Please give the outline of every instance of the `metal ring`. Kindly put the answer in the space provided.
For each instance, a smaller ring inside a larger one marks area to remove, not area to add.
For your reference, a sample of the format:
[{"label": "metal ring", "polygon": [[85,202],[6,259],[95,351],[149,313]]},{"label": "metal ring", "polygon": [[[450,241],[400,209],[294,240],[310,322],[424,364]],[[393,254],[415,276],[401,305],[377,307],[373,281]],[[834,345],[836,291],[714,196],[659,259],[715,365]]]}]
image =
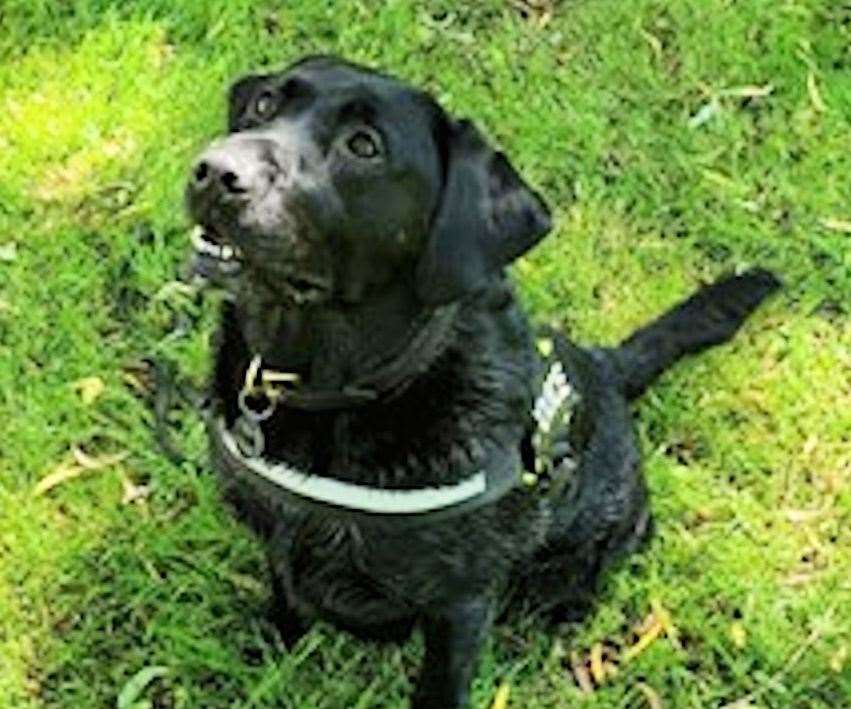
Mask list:
[{"label": "metal ring", "polygon": [[244,418],[238,419],[234,428],[234,437],[240,449],[245,456],[251,458],[260,457],[265,449],[265,438],[260,426],[253,422]]},{"label": "metal ring", "polygon": [[[296,389],[302,379],[295,373],[272,370],[262,370],[262,356],[256,353],[252,358],[245,372],[243,385],[238,396],[238,407],[245,417],[257,424],[267,420],[272,416],[279,401],[284,398],[287,392]],[[268,405],[259,411],[254,409],[249,405],[248,400],[250,396],[264,396],[268,401]]]},{"label": "metal ring", "polygon": [[262,390],[250,390],[242,389],[238,396],[238,406],[243,415],[253,422],[258,424],[270,418],[274,412],[276,407],[277,399],[267,396],[269,403],[265,408],[258,411],[254,410],[248,405],[247,398],[259,392],[265,394]]}]

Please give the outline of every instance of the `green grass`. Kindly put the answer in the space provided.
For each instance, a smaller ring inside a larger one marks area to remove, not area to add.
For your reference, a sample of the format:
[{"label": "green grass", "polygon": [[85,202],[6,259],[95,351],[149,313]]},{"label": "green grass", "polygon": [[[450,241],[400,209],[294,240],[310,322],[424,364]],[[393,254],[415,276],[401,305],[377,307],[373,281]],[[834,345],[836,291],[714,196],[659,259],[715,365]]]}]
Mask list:
[{"label": "green grass", "polygon": [[[267,596],[262,551],[221,505],[212,476],[203,466],[174,467],[161,455],[150,432],[151,412],[123,376],[128,363],[155,353],[197,383],[203,380],[215,307],[162,291],[187,253],[181,187],[193,153],[223,126],[223,88],[242,71],[284,63],[306,52],[332,51],[391,70],[433,91],[452,111],[471,117],[499,142],[555,208],[558,226],[548,240],[515,268],[524,298],[537,319],[566,325],[580,341],[613,342],[699,285],[722,272],[760,263],[783,275],[787,287],[730,345],[679,366],[643,399],[636,411],[657,524],[654,542],[607,577],[597,610],[581,625],[548,633],[528,622],[498,628],[473,689],[476,706],[488,707],[500,682],[511,684],[510,707],[639,707],[649,686],[670,707],[758,706],[827,707],[851,706],[851,30],[851,6],[835,0],[575,0],[559,3],[548,19],[499,0],[370,2],[166,0],[4,0],[0,13],[0,400],[0,707],[107,707],[144,668],[165,667],[124,704],[163,707],[400,707],[408,693],[421,648],[372,647],[322,625],[288,655],[263,617]],[[582,695],[569,668],[572,650],[585,658],[596,643],[622,644],[656,601],[669,611],[683,647],[662,636],[589,696]],[[41,496],[32,494],[37,482],[71,457],[74,445],[95,456],[127,451],[124,461],[70,480]],[[202,423],[187,411],[173,416],[178,440],[196,461],[205,459]],[[91,375],[102,378],[106,390],[88,406],[71,384]],[[151,488],[143,503],[122,504],[124,480]],[[200,323],[188,336],[173,332],[180,316]]]}]

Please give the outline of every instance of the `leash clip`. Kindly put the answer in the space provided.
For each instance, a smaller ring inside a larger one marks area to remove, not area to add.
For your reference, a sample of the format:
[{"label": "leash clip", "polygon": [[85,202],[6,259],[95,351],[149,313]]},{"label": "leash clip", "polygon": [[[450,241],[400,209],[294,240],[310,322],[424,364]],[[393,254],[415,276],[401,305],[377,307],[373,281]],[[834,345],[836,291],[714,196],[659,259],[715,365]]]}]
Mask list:
[{"label": "leash clip", "polygon": [[[254,424],[258,424],[270,418],[273,414],[279,402],[291,391],[300,384],[301,379],[298,374],[266,369],[262,368],[262,358],[258,353],[252,359],[246,371],[243,385],[238,396],[238,405],[244,416]],[[260,408],[252,407],[252,400],[262,404]],[[265,406],[261,403],[265,399]]]}]

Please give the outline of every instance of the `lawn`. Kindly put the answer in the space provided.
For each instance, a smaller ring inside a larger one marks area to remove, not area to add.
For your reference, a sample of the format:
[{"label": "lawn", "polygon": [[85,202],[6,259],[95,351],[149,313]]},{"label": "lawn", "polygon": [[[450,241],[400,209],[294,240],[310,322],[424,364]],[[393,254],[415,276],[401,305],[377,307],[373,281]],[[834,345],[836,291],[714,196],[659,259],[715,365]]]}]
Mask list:
[{"label": "lawn", "polygon": [[431,89],[452,112],[471,117],[503,148],[555,209],[554,233],[513,269],[534,319],[564,325],[578,341],[613,343],[711,277],[759,263],[781,274],[787,287],[729,345],[678,366],[635,407],[658,530],[650,545],[606,576],[595,611],[580,625],[548,630],[522,619],[497,628],[474,687],[475,706],[523,707],[851,707],[851,4],[838,0],[479,0],[475,1],[185,0],[4,0],[0,10],[0,621],[0,707],[403,707],[421,650],[418,639],[403,648],[368,645],[321,625],[288,654],[263,616],[268,594],[262,550],[227,514],[206,464],[202,421],[185,405],[168,413],[174,439],[192,462],[172,464],[155,442],[146,358],[164,362],[195,386],[204,381],[217,301],[174,284],[187,254],[188,223],[182,209],[183,182],[192,157],[223,126],[225,86],[238,75],[256,67],[277,67],[307,52],[330,51],[384,68]]}]

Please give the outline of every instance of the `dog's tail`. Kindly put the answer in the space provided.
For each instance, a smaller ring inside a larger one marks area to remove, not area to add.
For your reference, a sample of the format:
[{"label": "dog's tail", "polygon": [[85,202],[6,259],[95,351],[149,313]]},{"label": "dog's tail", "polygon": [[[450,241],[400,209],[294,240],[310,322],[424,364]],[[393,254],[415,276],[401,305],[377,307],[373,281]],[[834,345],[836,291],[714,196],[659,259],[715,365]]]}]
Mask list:
[{"label": "dog's tail", "polygon": [[631,399],[641,395],[658,376],[682,357],[725,342],[733,336],[745,320],[765,298],[780,287],[781,283],[771,272],[761,269],[753,269],[741,275],[726,278],[703,288],[647,326],[639,330],[611,351],[622,380],[623,392]]}]

